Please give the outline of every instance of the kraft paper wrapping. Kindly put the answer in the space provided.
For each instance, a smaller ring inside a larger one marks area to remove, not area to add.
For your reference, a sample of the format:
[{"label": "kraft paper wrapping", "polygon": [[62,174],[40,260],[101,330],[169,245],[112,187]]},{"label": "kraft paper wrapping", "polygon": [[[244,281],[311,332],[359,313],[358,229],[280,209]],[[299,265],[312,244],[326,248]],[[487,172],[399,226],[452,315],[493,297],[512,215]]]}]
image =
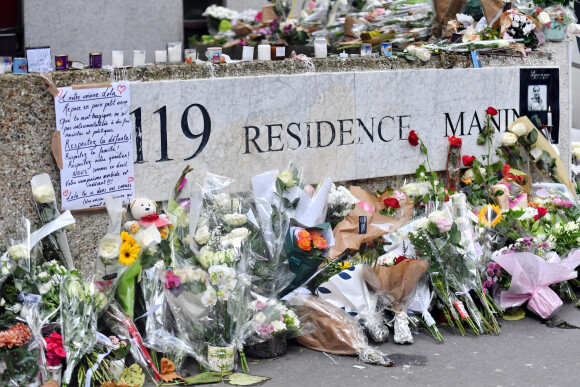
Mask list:
[{"label": "kraft paper wrapping", "polygon": [[[378,213],[381,209],[385,209],[383,200],[392,196],[385,193],[378,198],[360,188],[355,186],[351,186],[350,191],[356,198],[369,204],[375,208],[375,212],[371,213],[366,211],[357,205],[346,218],[342,221],[334,228],[333,232],[335,239],[335,244],[331,248],[328,257],[331,260],[337,257],[348,249],[354,250],[358,250],[362,244],[394,231],[403,225],[411,217],[413,206],[413,202],[408,197],[406,201],[400,200],[401,208],[397,210],[396,214],[397,218],[391,218]],[[367,216],[367,234],[359,234],[359,216]]]},{"label": "kraft paper wrapping", "polygon": [[381,266],[369,267],[367,266],[363,272],[363,277],[370,287],[379,293],[384,292],[388,294],[393,303],[393,307],[397,310],[404,308],[407,300],[411,295],[420,279],[428,267],[428,262],[421,260],[406,260],[391,267]]},{"label": "kraft paper wrapping", "polygon": [[311,324],[315,330],[311,333],[296,337],[299,343],[311,349],[324,352],[343,355],[357,355],[368,343],[365,334],[354,319],[341,310],[316,297],[310,296],[305,299],[303,307],[298,309],[298,314],[300,318],[304,323]]},{"label": "kraft paper wrapping", "polygon": [[[565,185],[576,200],[578,200],[576,193],[575,187],[571,180],[565,167],[560,157],[554,148],[543,135],[542,135],[528,118],[525,116],[514,121],[510,126],[510,128],[519,123],[523,123],[526,127],[526,131],[524,135],[528,135],[533,130],[537,130],[537,140],[535,144],[540,150],[548,152],[552,158],[556,160],[556,176],[561,184]],[[542,176],[547,181],[553,181],[547,176]],[[534,165],[533,169],[537,169]]]},{"label": "kraft paper wrapping", "polygon": [[[448,28],[449,21],[456,20],[456,14],[464,11],[468,1],[466,0],[434,0],[433,2],[434,16],[432,20],[432,34],[436,37],[450,37],[453,30]],[[481,7],[485,17],[489,25],[493,24],[502,12],[503,7],[502,0],[481,0]]]},{"label": "kraft paper wrapping", "polygon": [[[512,21],[507,11],[500,14],[498,18],[493,23],[493,29],[499,29],[502,36],[503,36],[504,32],[508,30],[512,25]],[[535,19],[531,16],[525,15],[525,17],[531,20],[535,24],[538,29],[542,29],[542,25]]]}]

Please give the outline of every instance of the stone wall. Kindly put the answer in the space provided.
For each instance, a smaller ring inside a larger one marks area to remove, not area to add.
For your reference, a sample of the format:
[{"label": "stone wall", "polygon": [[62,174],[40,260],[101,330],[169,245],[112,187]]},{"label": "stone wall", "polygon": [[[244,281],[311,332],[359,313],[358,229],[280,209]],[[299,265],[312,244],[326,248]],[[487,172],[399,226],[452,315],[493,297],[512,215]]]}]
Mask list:
[{"label": "stone wall", "polygon": [[121,1],[111,0],[92,1],[88,0],[62,1],[58,0],[27,0],[23,2],[25,38],[25,46],[51,46],[52,55],[68,55],[70,60],[76,60],[88,64],[89,52],[103,52],[103,64],[111,64],[111,50],[123,50],[125,54],[125,64],[133,64],[133,50],[146,50],[146,63],[154,63],[154,50],[164,50],[168,41],[183,41],[183,0],[125,0]]},{"label": "stone wall", "polygon": [[[2,205],[0,212],[0,230],[9,230],[13,214],[21,213],[38,223],[31,195],[29,181],[34,175],[46,172],[52,176],[54,186],[58,192],[60,185],[58,170],[50,151],[49,143],[55,129],[54,102],[41,78],[37,74],[17,75],[0,75],[0,130],[2,134],[0,138],[0,201]],[[435,54],[429,62],[410,62],[404,59],[384,58],[339,60],[335,59],[313,60],[314,67],[303,61],[288,60],[281,62],[254,62],[215,66],[197,65],[150,66],[128,69],[128,81],[146,81],[154,80],[244,76],[258,76],[276,74],[295,74],[311,72],[339,72],[385,70],[419,70],[427,68],[472,68],[470,56],[466,54]],[[541,50],[531,53],[526,60],[516,57],[482,56],[483,66],[489,67],[538,66],[560,66],[561,142],[559,147],[565,166],[570,162],[569,137],[569,69],[568,44],[545,44]],[[78,218],[76,230],[68,233],[72,252],[77,266],[84,272],[89,272],[93,269],[97,242],[106,231],[107,219],[105,213]],[[62,86],[83,83],[106,82],[111,79],[107,70],[84,70],[53,73],[55,85]],[[358,183],[371,192],[377,189],[382,189],[387,185],[398,186],[404,181],[404,176],[348,183]],[[6,243],[7,234],[3,231],[0,235],[0,246]],[[476,91],[458,90],[458,93]],[[265,166],[260,172],[274,166]]]}]

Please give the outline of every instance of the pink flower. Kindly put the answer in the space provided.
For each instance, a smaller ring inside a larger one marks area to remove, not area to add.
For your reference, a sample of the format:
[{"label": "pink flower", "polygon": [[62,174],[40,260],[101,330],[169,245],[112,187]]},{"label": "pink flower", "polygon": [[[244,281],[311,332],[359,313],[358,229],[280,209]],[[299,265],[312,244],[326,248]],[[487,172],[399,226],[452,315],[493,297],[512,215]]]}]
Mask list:
[{"label": "pink flower", "polygon": [[374,12],[378,15],[381,15],[385,13],[385,9],[383,8],[376,8]]},{"label": "pink flower", "polygon": [[282,316],[280,316],[280,321],[283,322],[284,321],[284,317]]},{"label": "pink flower", "polygon": [[182,190],[187,182],[187,179],[184,177],[180,184],[178,188],[178,190]]},{"label": "pink flower", "polygon": [[180,277],[174,274],[173,270],[167,270],[165,278],[165,288],[168,289],[174,288],[179,286],[181,281]]},{"label": "pink flower", "polygon": [[310,0],[309,2],[309,6],[308,6],[310,10],[313,10],[316,6],[316,1],[314,0]]},{"label": "pink flower", "polygon": [[311,199],[314,195],[315,191],[314,187],[311,186],[313,185],[307,185],[304,187],[304,191]]},{"label": "pink flower", "polygon": [[445,233],[449,231],[451,229],[453,222],[451,219],[445,218],[444,219],[440,219],[435,222],[435,224],[437,227],[440,233]]},{"label": "pink flower", "polygon": [[267,303],[266,303],[262,301],[258,301],[256,305],[257,310],[260,310],[267,306]]},{"label": "pink flower", "polygon": [[361,201],[357,203],[364,211],[370,212],[374,212],[374,207],[366,202]]},{"label": "pink flower", "polygon": [[400,201],[405,200],[406,200],[407,197],[406,196],[403,192],[399,191],[394,191],[393,196]]}]

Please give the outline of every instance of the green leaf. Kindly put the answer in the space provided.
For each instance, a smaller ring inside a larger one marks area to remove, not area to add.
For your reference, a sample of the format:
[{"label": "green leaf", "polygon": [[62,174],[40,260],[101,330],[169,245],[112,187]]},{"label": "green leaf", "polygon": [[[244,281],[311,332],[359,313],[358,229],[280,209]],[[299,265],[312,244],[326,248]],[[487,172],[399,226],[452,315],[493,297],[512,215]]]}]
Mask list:
[{"label": "green leaf", "polygon": [[428,227],[428,232],[433,235],[439,235],[439,230],[435,223],[431,222],[429,222]]},{"label": "green leaf", "polygon": [[291,208],[294,209],[296,209],[299,203],[300,198],[296,198],[292,201],[291,206]]},{"label": "green leaf", "polygon": [[266,381],[271,378],[259,376],[254,376],[241,373],[235,373],[231,375],[227,379],[231,385],[247,386],[252,385]]},{"label": "green leaf", "polygon": [[484,145],[486,141],[486,137],[482,134],[483,135],[479,135],[477,139],[477,145]]},{"label": "green leaf", "polygon": [[286,198],[281,199],[283,200],[283,204],[285,208],[290,208],[292,206],[292,202],[288,199]]},{"label": "green leaf", "polygon": [[421,140],[420,147],[420,148],[423,154],[427,155],[428,153],[427,147],[426,147],[422,141]]},{"label": "green leaf", "polygon": [[222,376],[221,372],[203,372],[205,373],[198,374],[192,377],[184,379],[185,385],[197,385],[202,384],[217,383],[221,382]]}]

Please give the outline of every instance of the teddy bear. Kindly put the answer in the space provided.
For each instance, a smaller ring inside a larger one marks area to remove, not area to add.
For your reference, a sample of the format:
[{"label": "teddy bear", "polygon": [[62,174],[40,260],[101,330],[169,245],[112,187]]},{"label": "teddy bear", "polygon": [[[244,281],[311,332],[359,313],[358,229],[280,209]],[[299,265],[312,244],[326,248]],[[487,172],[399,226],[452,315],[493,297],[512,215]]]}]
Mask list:
[{"label": "teddy bear", "polygon": [[133,235],[137,234],[142,228],[144,229],[153,226],[157,227],[162,239],[167,239],[168,234],[171,223],[166,215],[162,214],[162,215],[156,214],[157,206],[154,201],[146,198],[138,198],[133,201],[130,206],[132,216],[136,220],[126,222],[124,226],[125,230],[129,232]]}]

